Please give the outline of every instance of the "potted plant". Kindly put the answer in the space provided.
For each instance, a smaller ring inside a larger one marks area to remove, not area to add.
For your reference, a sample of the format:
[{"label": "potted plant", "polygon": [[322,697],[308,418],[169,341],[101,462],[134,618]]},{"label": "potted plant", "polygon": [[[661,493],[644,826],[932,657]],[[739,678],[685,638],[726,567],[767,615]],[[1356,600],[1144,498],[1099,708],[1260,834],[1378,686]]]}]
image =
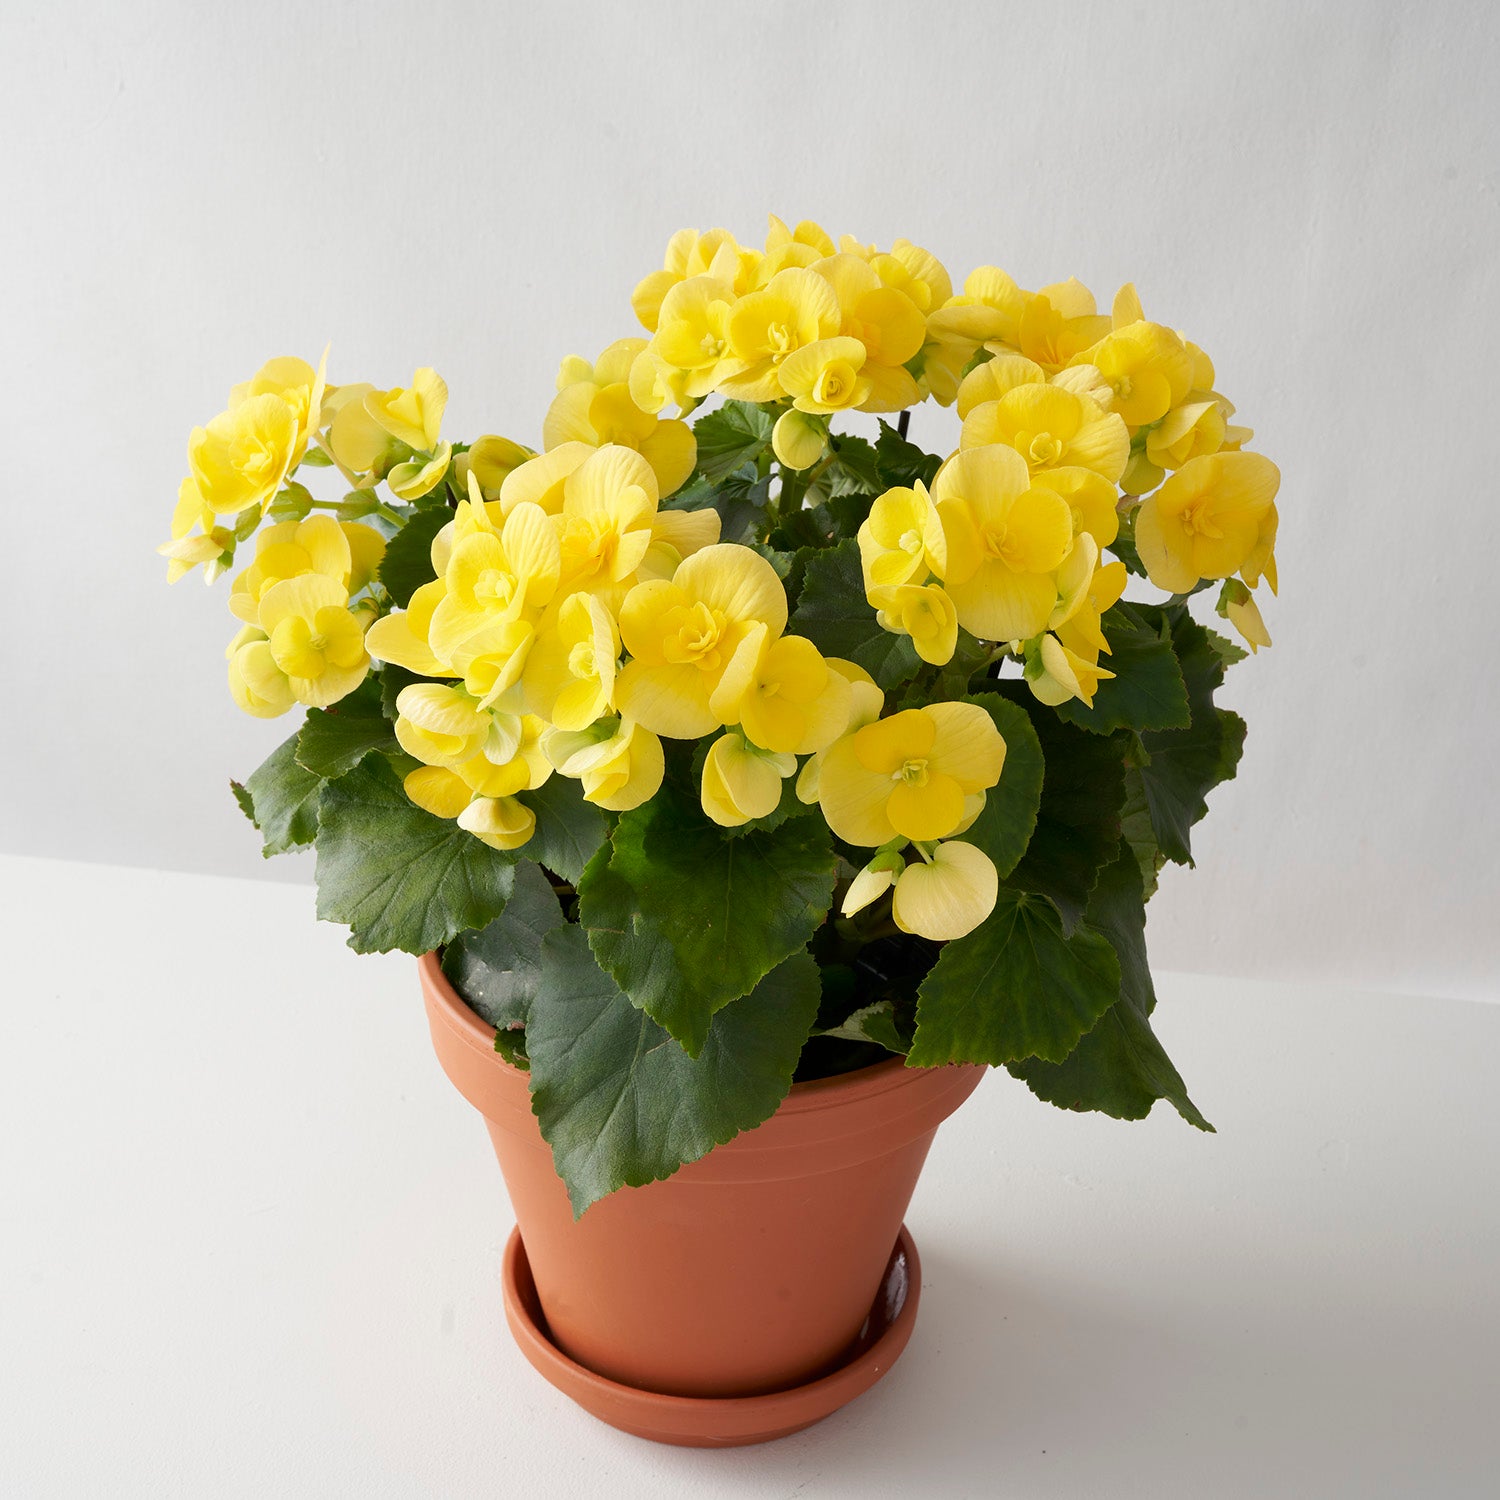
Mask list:
[{"label": "potted plant", "polygon": [[[1077,280],[1026,292],[996,267],[974,270],[958,294],[932,254],[903,239],[886,251],[774,219],[763,248],[682,230],[631,299],[644,332],[563,364],[536,452],[501,436],[444,437],[445,384],[427,368],[403,388],[327,384],[323,365],[273,359],[193,436],[166,555],[171,575],[234,572],[228,687],[249,714],[306,717],[235,793],[271,853],[314,846],[319,917],[348,925],[354,950],[415,953],[440,1062],[490,1128],[519,1218],[506,1263],[506,1311],[528,1357],[607,1421],[673,1442],[751,1442],[816,1420],[876,1379],[904,1345],[916,1307],[916,1252],[900,1223],[935,1128],[994,1066],[1057,1106],[1139,1119],[1164,1098],[1194,1127],[1211,1129],[1153,1034],[1143,912],[1164,861],[1186,862],[1208,792],[1236,771],[1245,725],[1214,698],[1241,650],[1191,612],[1205,589],[1252,651],[1270,643],[1254,595],[1274,574],[1276,466],[1250,451],[1204,351],[1145,314],[1128,285],[1105,314]],[[913,406],[956,405],[963,432],[952,454],[928,453],[907,431]]]}]

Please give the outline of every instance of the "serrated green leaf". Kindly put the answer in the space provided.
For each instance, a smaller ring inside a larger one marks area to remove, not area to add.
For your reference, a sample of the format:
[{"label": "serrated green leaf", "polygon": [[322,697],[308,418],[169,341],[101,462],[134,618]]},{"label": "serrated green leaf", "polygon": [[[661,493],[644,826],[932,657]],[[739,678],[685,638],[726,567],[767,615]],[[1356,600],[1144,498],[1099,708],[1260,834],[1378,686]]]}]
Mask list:
[{"label": "serrated green leaf", "polygon": [[536,827],[524,850],[526,856],[575,886],[587,865],[609,836],[610,817],[600,808],[584,799],[581,782],[555,773],[541,787],[518,794],[518,800],[532,809],[536,817]]},{"label": "serrated green leaf", "polygon": [[1094,733],[1107,734],[1124,727],[1136,731],[1185,728],[1191,723],[1187,692],[1174,650],[1170,633],[1160,610],[1120,604],[1105,613],[1101,626],[1113,652],[1100,660],[1116,676],[1099,681],[1092,707],[1073,698],[1056,707],[1059,718]]},{"label": "serrated green leaf", "polygon": [[533,1108],[576,1215],[621,1186],[640,1186],[662,1179],[770,1117],[787,1094],[798,1058],[816,1014],[819,992],[817,966],[805,953],[788,958],[761,979],[752,991],[715,1015],[698,1058],[690,1058],[667,1033],[633,1005],[595,961],[582,929],[566,924],[551,931],[542,944],[543,978],[530,1009],[527,1031]]},{"label": "serrated green leaf", "polygon": [[859,1042],[871,1042],[893,1053],[905,1055],[910,1048],[910,1039],[902,1035],[896,1021],[894,1002],[883,1000],[856,1010],[846,1017],[844,1021],[819,1033],[823,1037]]},{"label": "serrated green leaf", "polygon": [[1211,647],[1226,667],[1236,664],[1247,659],[1250,653],[1235,642],[1212,629],[1204,629]]},{"label": "serrated green leaf", "polygon": [[468,1006],[491,1025],[504,1032],[524,1029],[541,977],[541,945],[547,933],[565,921],[559,899],[544,871],[529,859],[517,863],[512,892],[502,913],[481,929],[462,932],[447,945],[442,962],[443,971]]},{"label": "serrated green leaf", "polygon": [[1138,767],[1127,766],[1125,777],[1125,799],[1121,809],[1121,823],[1122,839],[1129,847],[1136,859],[1143,883],[1143,900],[1149,900],[1157,888],[1160,871],[1166,861],[1157,843],[1143,781]]},{"label": "serrated green leaf", "polygon": [[882,420],[875,448],[881,490],[896,487],[912,488],[918,481],[929,486],[942,462],[939,457],[928,453],[901,435],[894,426]]},{"label": "serrated green leaf", "polygon": [[1010,678],[996,686],[1004,698],[1025,708],[1041,743],[1045,767],[1036,827],[1025,853],[1008,878],[1012,886],[1045,894],[1056,904],[1069,930],[1081,917],[1099,870],[1113,858],[1120,838],[1120,812],[1124,798],[1124,752],[1119,738],[1093,735],[1061,721],[1052,710],[1035,703],[1025,685]]},{"label": "serrated green leaf", "polygon": [[753,463],[770,445],[774,421],[769,413],[750,403],[729,400],[715,411],[697,420],[693,429],[697,444],[697,471],[709,483],[718,483],[748,462]]},{"label": "serrated green leaf", "polygon": [[1134,539],[1134,514],[1121,517],[1117,538],[1106,549],[1125,564],[1127,571],[1134,576],[1141,578],[1147,577],[1147,571],[1139,556]]},{"label": "serrated green leaf", "polygon": [[1061,1062],[1120,995],[1120,965],[1107,939],[1084,925],[1067,937],[1058,912],[1049,900],[1002,888],[995,910],[978,929],[947,944],[918,993],[916,1032],[908,1060],[913,1067],[958,1062],[1006,1064],[1033,1056]]},{"label": "serrated green leaf", "polygon": [[1009,1067],[1040,1099],[1069,1110],[1102,1112],[1120,1119],[1144,1119],[1157,1099],[1168,1099],[1187,1122],[1207,1132],[1213,1129],[1188,1096],[1182,1079],[1152,1030],[1149,1019],[1156,1002],[1146,954],[1144,895],[1139,869],[1131,852],[1123,848],[1118,858],[1101,874],[1086,915],[1087,927],[1104,934],[1118,958],[1121,971],[1120,998],[1081,1039],[1071,1054],[1061,1062],[1023,1061]]},{"label": "serrated green leaf", "polygon": [[400,607],[405,608],[415,590],[436,578],[431,559],[431,545],[438,532],[454,517],[445,504],[433,508],[416,512],[388,542],[378,570],[379,581]]},{"label": "serrated green leaf", "polygon": [[380,755],[371,755],[357,768],[323,787],[324,811],[315,845],[319,918],[350,925],[349,946],[358,952],[382,952],[398,949],[418,955],[444,945],[465,929],[483,927],[501,913],[511,892],[517,854],[494,850],[455,824],[422,811],[407,799],[397,774]]},{"label": "serrated green leaf", "polygon": [[984,808],[973,824],[959,837],[987,853],[1002,879],[1010,875],[1024,854],[1036,827],[1045,769],[1041,743],[1026,711],[994,693],[973,694],[966,700],[988,711],[1007,747],[1000,781],[987,794]]},{"label": "serrated green leaf", "polygon": [[715,1012],[750,991],[775,965],[804,947],[828,912],[837,864],[828,830],[820,818],[794,818],[779,828],[730,838],[704,815],[695,798],[666,782],[653,800],[618,818],[608,855],[595,856],[579,885],[579,916],[596,957],[634,1002],[695,1056],[702,1050]]},{"label": "serrated green leaf", "polygon": [[1150,763],[1139,768],[1152,827],[1160,851],[1174,862],[1191,864],[1190,831],[1207,811],[1206,795],[1216,786],[1234,776],[1243,748],[1246,724],[1237,714],[1214,707],[1213,695],[1223,680],[1226,665],[1209,638],[1211,633],[1191,619],[1184,608],[1173,612],[1171,626],[1174,645],[1187,687],[1191,714],[1190,726],[1182,730],[1145,732],[1140,737]]},{"label": "serrated green leaf", "polygon": [[830,438],[833,460],[819,482],[831,498],[859,495],[872,497],[879,494],[883,488],[879,471],[876,449],[871,443],[855,435],[837,433]]},{"label": "serrated green leaf", "polygon": [[913,677],[922,665],[909,637],[888,632],[878,624],[875,611],[866,603],[858,543],[848,538],[835,547],[811,554],[807,559],[800,596],[788,629],[812,640],[824,654],[852,660],[869,672],[886,691]]},{"label": "serrated green leaf", "polygon": [[305,770],[325,779],[334,779],[354,768],[370,751],[395,752],[398,748],[392,725],[382,711],[379,677],[369,676],[355,691],[327,709],[311,709],[297,738],[296,760]]},{"label": "serrated green leaf", "polygon": [[312,843],[318,831],[320,798],[325,780],[301,766],[296,758],[299,735],[295,734],[281,744],[242,784],[231,781],[231,789],[241,809],[262,834],[264,858]]}]

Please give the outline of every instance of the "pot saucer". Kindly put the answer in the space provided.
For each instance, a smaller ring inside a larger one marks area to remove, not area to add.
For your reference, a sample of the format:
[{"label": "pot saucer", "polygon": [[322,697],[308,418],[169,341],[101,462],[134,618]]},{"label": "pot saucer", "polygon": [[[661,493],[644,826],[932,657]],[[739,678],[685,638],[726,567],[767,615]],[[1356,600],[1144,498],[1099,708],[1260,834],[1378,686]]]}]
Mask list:
[{"label": "pot saucer", "polygon": [[503,1276],[505,1314],[513,1336],[532,1366],[558,1389],[605,1423],[642,1438],[681,1446],[732,1447],[773,1440],[809,1427],[853,1400],[878,1382],[905,1349],[915,1322],[920,1296],[921,1272],[916,1247],[903,1224],[874,1303],[859,1335],[835,1370],[807,1383],[772,1393],[743,1397],[697,1398],[661,1394],[628,1386],[595,1374],[563,1353],[550,1339],[519,1230],[512,1231],[504,1253]]}]

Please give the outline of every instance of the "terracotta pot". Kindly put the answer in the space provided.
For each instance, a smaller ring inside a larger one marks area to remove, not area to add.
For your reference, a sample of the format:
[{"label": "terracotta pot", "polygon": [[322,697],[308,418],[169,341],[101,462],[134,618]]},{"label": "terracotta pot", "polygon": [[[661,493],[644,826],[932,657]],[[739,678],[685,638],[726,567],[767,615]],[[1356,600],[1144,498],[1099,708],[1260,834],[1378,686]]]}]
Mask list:
[{"label": "terracotta pot", "polygon": [[771,1119],[658,1184],[615,1192],[576,1220],[530,1106],[527,1074],[506,1063],[493,1049],[494,1030],[462,1004],[431,953],[420,960],[420,974],[434,1045],[447,1076],[485,1119],[507,1184],[547,1335],[566,1357],[611,1382],[676,1397],[746,1397],[787,1390],[834,1371],[856,1343],[891,1263],[902,1220],[937,1127],[976,1087],[985,1070],[977,1065],[908,1070],[899,1058],[840,1077],[798,1084]]}]

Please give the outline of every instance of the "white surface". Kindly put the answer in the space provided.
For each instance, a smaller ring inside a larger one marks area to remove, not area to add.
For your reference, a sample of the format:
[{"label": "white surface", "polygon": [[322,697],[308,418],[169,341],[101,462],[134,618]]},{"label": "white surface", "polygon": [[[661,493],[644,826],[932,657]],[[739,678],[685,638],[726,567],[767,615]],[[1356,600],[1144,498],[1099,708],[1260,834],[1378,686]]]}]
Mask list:
[{"label": "white surface", "polygon": [[1493,1085],[1500,1010],[1473,1004],[1177,976],[1163,980],[1158,1028],[1219,1135],[1205,1138],[1162,1111],[1136,1126],[1055,1112],[995,1075],[942,1131],[908,1218],[924,1262],[924,1301],[911,1347],[881,1386],[813,1431],[761,1448],[712,1455],[651,1446],[597,1424],[531,1372],[505,1331],[497,1275],[511,1216],[483,1128],[435,1064],[409,959],[357,959],[311,917],[311,892],[298,887],[0,858],[0,908],[12,974],[0,1023],[0,1493],[11,1496],[541,1497],[700,1500],[704,1495],[834,1497],[1316,1497],[1493,1496],[1500,1451],[1492,1406],[1500,1362],[1500,1203],[1495,1192],[1500,1126]]},{"label": "white surface", "polygon": [[[226,589],[164,588],[156,557],[183,470],[186,434],[268,355],[333,347],[333,377],[396,384],[429,362],[449,379],[453,434],[495,430],[535,442],[559,358],[634,331],[627,294],[683,223],[760,235],[768,208],[881,240],[910,234],[956,273],[995,260],[1031,286],[1076,273],[1105,298],[1134,278],[1150,312],[1191,333],[1217,359],[1221,383],[1283,471],[1282,600],[1267,607],[1275,651],[1237,670],[1228,698],[1252,724],[1241,780],[1215,794],[1195,877],[1169,875],[1156,946],[1167,967],[1489,996],[1500,966],[1492,865],[1500,824],[1491,771],[1500,707],[1494,688],[1494,352],[1500,345],[1499,7],[1482,3],[1238,3],[1015,5],[391,4],[93,4],[0,6],[0,164],[8,555],[0,618],[6,698],[20,728],[0,738],[0,849],[162,867],[308,879],[306,869],[261,863],[223,784],[247,773],[287,730],[240,717],[222,685]],[[938,443],[953,422],[923,409],[913,434]]]}]

